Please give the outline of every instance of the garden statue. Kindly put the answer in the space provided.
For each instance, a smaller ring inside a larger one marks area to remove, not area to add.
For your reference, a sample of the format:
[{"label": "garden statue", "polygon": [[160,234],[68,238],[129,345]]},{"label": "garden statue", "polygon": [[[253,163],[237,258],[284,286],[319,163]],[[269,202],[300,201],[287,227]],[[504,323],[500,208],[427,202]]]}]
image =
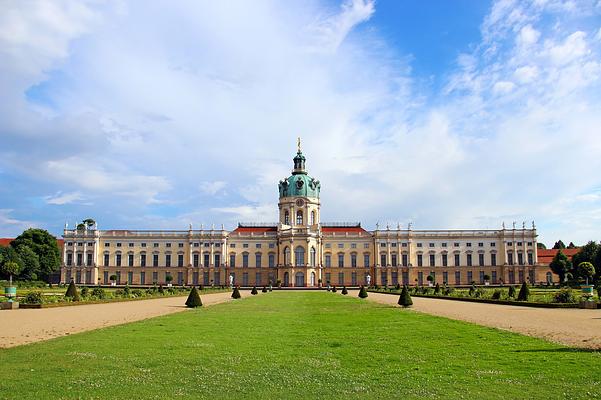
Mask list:
[{"label": "garden statue", "polygon": [[233,286],[234,278],[233,274],[230,274],[229,279],[229,284],[230,288]]},{"label": "garden statue", "polygon": [[371,277],[368,273],[366,276],[366,282],[368,287],[371,286]]}]

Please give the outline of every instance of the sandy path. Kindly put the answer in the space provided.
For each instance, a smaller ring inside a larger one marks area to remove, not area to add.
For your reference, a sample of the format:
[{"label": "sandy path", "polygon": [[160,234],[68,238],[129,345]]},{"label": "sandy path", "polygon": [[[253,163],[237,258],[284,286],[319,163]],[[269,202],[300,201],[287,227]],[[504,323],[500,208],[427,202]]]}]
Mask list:
[{"label": "sandy path", "polygon": [[[580,348],[601,349],[601,310],[571,309],[550,309],[466,302],[426,298],[412,297],[414,304],[413,309],[417,311],[458,320],[466,321],[490,327],[498,328],[545,339],[550,341]],[[370,292],[368,299],[379,303],[396,305],[400,296],[375,293]],[[357,296],[357,290],[352,295]]]},{"label": "sandy path", "polygon": [[[186,310],[185,303],[187,296],[144,300],[84,305],[37,309],[5,310],[0,312],[0,348],[12,347],[25,344],[104,327],[127,323]],[[231,292],[227,292],[206,294],[201,296],[204,305],[211,305],[231,300]]]}]

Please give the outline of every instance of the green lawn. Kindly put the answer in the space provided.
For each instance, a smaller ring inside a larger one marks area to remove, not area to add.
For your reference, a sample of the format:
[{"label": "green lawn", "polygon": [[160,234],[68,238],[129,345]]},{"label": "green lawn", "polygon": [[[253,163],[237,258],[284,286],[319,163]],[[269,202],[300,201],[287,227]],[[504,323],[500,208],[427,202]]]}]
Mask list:
[{"label": "green lawn", "polygon": [[244,299],[233,302],[6,350],[0,350],[3,376],[0,382],[0,398],[34,399],[85,398],[212,398],[252,399],[273,398],[435,398],[454,399],[497,398],[508,399],[601,398],[601,353],[579,351],[528,337],[364,301],[357,298],[322,292],[275,292],[252,297],[243,291]]}]

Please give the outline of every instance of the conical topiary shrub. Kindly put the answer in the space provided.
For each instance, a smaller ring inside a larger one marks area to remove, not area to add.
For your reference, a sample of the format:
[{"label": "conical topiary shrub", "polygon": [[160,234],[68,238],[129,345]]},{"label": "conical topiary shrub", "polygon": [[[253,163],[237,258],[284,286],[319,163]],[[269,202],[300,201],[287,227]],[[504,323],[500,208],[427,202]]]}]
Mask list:
[{"label": "conical topiary shrub", "polygon": [[516,292],[516,290],[514,286],[513,285],[509,287],[508,296],[508,298],[515,298]]},{"label": "conical topiary shrub", "polygon": [[251,294],[253,295],[257,295],[258,293],[257,288],[256,290],[256,286],[253,286],[252,291],[251,289]]},{"label": "conical topiary shrub", "polygon": [[337,292],[336,286],[332,286],[332,292],[335,293]]},{"label": "conical topiary shrub", "polygon": [[65,294],[65,298],[66,297],[70,298],[73,301],[79,301],[80,297],[76,287],[73,281],[71,281]]},{"label": "conical topiary shrub", "polygon": [[367,289],[366,291],[365,286],[362,285],[359,292],[358,297],[363,298],[367,298],[368,296]]},{"label": "conical topiary shrub", "polygon": [[348,293],[346,286],[343,286],[343,288],[341,292],[342,295],[347,295]]},{"label": "conical topiary shrub", "polygon": [[190,308],[194,308],[202,306],[202,302],[198,291],[196,287],[193,287],[190,292],[188,297],[185,303],[186,306]]},{"label": "conical topiary shrub", "polygon": [[413,305],[412,299],[406,286],[403,286],[403,288],[398,301],[398,304],[403,307],[409,307]]},{"label": "conical topiary shrub", "polygon": [[528,301],[529,295],[529,290],[528,286],[526,282],[523,282],[517,298],[518,301]]},{"label": "conical topiary shrub", "polygon": [[268,291],[266,287],[264,286],[262,289],[262,293],[267,293]]},{"label": "conical topiary shrub", "polygon": [[236,286],[233,291],[231,297],[235,299],[237,299],[241,298],[241,294],[240,293],[239,288],[240,287]]}]

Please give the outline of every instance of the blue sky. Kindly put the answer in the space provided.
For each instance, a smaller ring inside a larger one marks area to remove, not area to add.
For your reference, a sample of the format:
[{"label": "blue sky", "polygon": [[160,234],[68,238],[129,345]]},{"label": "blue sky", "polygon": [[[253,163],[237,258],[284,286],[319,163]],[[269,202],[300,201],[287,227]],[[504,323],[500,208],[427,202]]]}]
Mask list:
[{"label": "blue sky", "polygon": [[329,221],[360,221],[367,227],[413,223],[416,229],[457,228],[492,228],[536,220],[541,241],[549,244],[558,239],[581,243],[601,237],[601,96],[601,0],[389,1],[358,0],[222,2],[114,1],[5,1],[0,6],[0,236],[13,236],[30,226],[43,227],[58,235],[64,226],[91,216],[105,229],[185,229],[188,224],[234,228],[236,221],[274,221],[277,216],[277,181],[289,174],[297,136],[302,136],[309,171],[322,182],[322,219]]}]

